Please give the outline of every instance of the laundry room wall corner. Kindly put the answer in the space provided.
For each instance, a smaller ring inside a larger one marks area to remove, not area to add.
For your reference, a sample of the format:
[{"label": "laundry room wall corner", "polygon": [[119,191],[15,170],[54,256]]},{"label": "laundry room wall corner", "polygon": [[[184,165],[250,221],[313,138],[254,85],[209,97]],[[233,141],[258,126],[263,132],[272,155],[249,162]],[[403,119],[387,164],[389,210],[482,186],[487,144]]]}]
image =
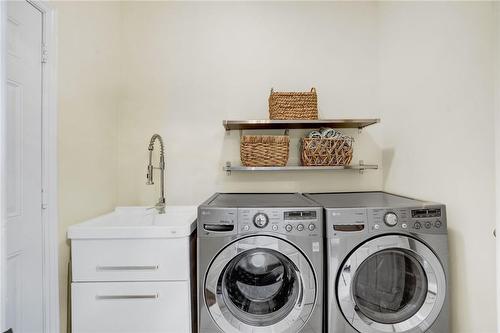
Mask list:
[{"label": "laundry room wall corner", "polygon": [[59,238],[60,322],[60,333],[67,332],[67,275],[69,256],[69,242],[66,236],[68,226],[111,211],[116,205],[117,177],[117,127],[120,66],[120,45],[121,3],[108,1],[83,2],[50,1],[58,12],[59,40],[58,50],[59,114],[59,222]]},{"label": "laundry room wall corner", "polygon": [[448,2],[416,2],[406,3],[384,2],[379,5],[380,39],[380,83],[381,117],[383,121],[384,150],[392,152],[384,155],[384,165],[391,165],[384,172],[384,190],[391,192],[441,202],[447,206],[449,236],[451,303],[451,333],[496,332],[496,298],[492,289],[495,284],[495,242],[492,233],[495,223],[494,146],[494,74],[492,69],[495,65],[494,46],[495,19],[492,2],[470,2],[466,3]]}]

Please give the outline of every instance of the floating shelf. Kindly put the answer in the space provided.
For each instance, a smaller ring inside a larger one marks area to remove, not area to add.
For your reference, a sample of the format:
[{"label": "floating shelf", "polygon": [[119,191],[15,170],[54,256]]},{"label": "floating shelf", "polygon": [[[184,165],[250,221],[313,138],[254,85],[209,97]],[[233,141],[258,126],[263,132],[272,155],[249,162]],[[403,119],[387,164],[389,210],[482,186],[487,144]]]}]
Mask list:
[{"label": "floating shelf", "polygon": [[306,129],[326,127],[339,128],[355,128],[360,129],[380,122],[380,119],[330,119],[308,120],[223,120],[223,125],[226,130],[245,130],[268,129]]},{"label": "floating shelf", "polygon": [[[372,119],[329,119],[307,120],[223,120],[223,125],[226,131],[236,130],[240,130],[240,137],[243,130],[280,129],[285,129],[288,133],[288,129],[314,129],[323,127],[340,128],[351,128],[360,130],[366,127],[381,122],[377,117]],[[365,170],[369,169],[374,170],[378,169],[378,165],[368,164],[364,164],[363,161],[359,161],[360,164],[344,166],[307,166],[293,165],[281,167],[256,167],[234,166],[227,162],[223,169],[229,175],[233,172],[267,172],[296,171],[325,171],[348,170],[357,170],[361,173]]]},{"label": "floating shelf", "polygon": [[235,172],[260,172],[271,171],[269,172],[278,171],[325,171],[348,170],[357,170],[361,172],[369,169],[374,170],[378,169],[378,165],[364,164],[361,160],[360,163],[356,165],[338,166],[303,166],[295,165],[280,167],[254,167],[236,166],[232,166],[230,162],[227,162],[223,169],[225,171],[229,174],[234,171]]}]

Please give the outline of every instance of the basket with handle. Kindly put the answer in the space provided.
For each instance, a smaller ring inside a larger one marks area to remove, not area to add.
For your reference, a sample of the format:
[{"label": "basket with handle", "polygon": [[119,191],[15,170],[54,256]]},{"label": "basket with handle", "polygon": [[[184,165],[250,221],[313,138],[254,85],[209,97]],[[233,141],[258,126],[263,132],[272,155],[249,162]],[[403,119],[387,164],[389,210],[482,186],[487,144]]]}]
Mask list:
[{"label": "basket with handle", "polygon": [[240,144],[240,155],[242,166],[259,167],[284,166],[287,164],[289,155],[289,137],[286,135],[273,136],[269,135],[246,135],[241,137]]},{"label": "basket with handle", "polygon": [[269,98],[269,114],[271,120],[313,120],[318,119],[317,96],[315,88],[312,88],[310,92],[277,92],[272,89]]},{"label": "basket with handle", "polygon": [[302,138],[301,153],[301,157],[302,165],[307,166],[338,166],[349,165],[353,156],[352,139],[348,138]]}]

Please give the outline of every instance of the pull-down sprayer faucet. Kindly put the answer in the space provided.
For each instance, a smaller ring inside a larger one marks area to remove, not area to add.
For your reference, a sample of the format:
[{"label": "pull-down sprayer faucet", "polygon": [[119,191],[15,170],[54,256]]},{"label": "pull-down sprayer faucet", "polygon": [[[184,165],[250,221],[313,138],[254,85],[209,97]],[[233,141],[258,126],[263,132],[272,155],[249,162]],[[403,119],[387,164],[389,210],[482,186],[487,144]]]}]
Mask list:
[{"label": "pull-down sprayer faucet", "polygon": [[[147,185],[154,185],[153,176],[153,169],[160,169],[160,197],[155,207],[158,211],[159,214],[164,214],[166,205],[164,188],[165,182],[165,161],[164,146],[162,137],[158,134],[154,134],[151,138],[148,148],[149,154],[149,162],[147,168]],[[154,148],[154,144],[157,139],[160,144],[160,156],[159,167],[153,167],[152,162],[152,155]]]}]

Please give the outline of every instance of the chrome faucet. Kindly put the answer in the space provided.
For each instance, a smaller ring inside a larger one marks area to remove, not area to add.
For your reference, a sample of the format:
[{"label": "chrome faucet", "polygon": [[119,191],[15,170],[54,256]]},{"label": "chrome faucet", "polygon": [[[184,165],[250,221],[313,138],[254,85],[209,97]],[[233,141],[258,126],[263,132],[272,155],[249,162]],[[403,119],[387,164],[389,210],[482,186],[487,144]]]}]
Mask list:
[{"label": "chrome faucet", "polygon": [[[157,203],[154,207],[157,209],[159,214],[164,214],[166,205],[164,188],[165,182],[165,161],[164,146],[162,137],[158,134],[154,134],[151,138],[148,148],[149,154],[149,162],[147,168],[147,185],[154,185],[153,177],[153,173],[154,169],[160,169],[160,197]],[[152,155],[154,148],[154,144],[157,139],[160,144],[160,156],[159,167],[153,167],[152,162]]]}]

